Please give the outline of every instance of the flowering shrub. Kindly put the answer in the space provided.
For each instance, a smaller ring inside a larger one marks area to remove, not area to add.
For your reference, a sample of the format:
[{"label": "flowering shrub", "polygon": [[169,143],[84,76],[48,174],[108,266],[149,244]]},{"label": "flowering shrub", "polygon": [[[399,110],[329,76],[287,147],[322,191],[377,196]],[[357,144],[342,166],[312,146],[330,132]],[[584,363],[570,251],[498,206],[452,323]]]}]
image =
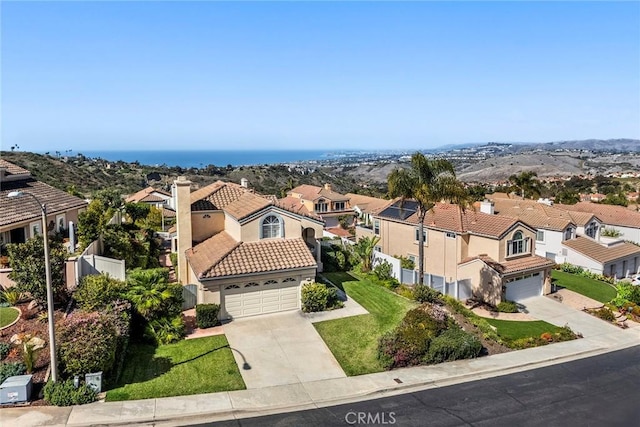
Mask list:
[{"label": "flowering shrub", "polygon": [[92,372],[109,371],[114,365],[117,342],[117,331],[112,317],[96,312],[90,313],[74,312],[64,320],[58,329],[57,344],[60,357],[60,362],[65,372],[69,375],[79,375]]},{"label": "flowering shrub", "polygon": [[44,340],[31,334],[25,333],[14,334],[9,341],[16,346],[21,346],[23,356],[23,360],[26,368],[26,373],[33,373],[34,363],[40,350],[44,348],[45,344]]}]

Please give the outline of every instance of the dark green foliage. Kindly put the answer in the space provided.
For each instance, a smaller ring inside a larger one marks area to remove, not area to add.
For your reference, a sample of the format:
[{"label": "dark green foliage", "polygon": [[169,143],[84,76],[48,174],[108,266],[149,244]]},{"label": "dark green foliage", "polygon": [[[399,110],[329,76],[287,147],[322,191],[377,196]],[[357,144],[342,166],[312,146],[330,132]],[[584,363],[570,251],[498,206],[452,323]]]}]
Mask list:
[{"label": "dark green foliage", "polygon": [[302,310],[305,312],[317,312],[326,310],[329,296],[329,289],[323,284],[314,282],[303,285],[301,292],[301,296]]},{"label": "dark green foliage", "polygon": [[615,316],[613,312],[607,307],[602,307],[594,312],[595,315],[601,319],[611,322],[615,322]]},{"label": "dark green foliage", "polygon": [[92,313],[74,312],[63,321],[57,328],[57,345],[62,369],[68,375],[77,375],[101,371],[105,372],[110,371],[114,364],[117,345],[117,332],[112,316],[99,313]]},{"label": "dark green foliage", "polygon": [[124,207],[126,213],[130,218],[132,223],[135,223],[146,218],[150,212],[151,206],[146,203],[126,203]]},{"label": "dark green foliage", "polygon": [[26,366],[21,362],[13,362],[11,363],[0,363],[0,385],[8,378],[12,376],[23,375],[26,371]]},{"label": "dark green foliage", "polygon": [[498,312],[509,313],[517,313],[518,311],[518,307],[516,303],[512,301],[510,301],[504,300],[506,301],[501,301],[496,307],[496,308]]},{"label": "dark green foliage", "polygon": [[321,259],[323,263],[324,270],[329,272],[342,271],[348,271],[356,265],[358,261],[350,248],[334,244],[329,248],[322,246]]},{"label": "dark green foliage", "polygon": [[116,357],[108,379],[110,383],[117,383],[123,368],[130,340],[132,316],[132,309],[130,301],[120,300],[115,300],[110,306],[109,311],[105,314],[111,317],[116,333]]},{"label": "dark green foliage", "polygon": [[377,263],[373,270],[374,273],[379,280],[390,280],[393,278],[392,273],[392,265],[386,261],[381,262]]},{"label": "dark green foliage", "polygon": [[145,331],[145,338],[150,342],[160,345],[169,344],[183,339],[185,335],[185,326],[184,321],[181,315],[178,315],[172,318],[166,317],[161,317],[153,320],[147,323]]},{"label": "dark green foliage", "polygon": [[107,209],[114,210],[119,209],[123,204],[123,200],[122,195],[120,191],[114,188],[103,188],[93,193],[93,199],[101,202]]},{"label": "dark green foliage", "polygon": [[95,199],[87,206],[86,210],[80,213],[78,219],[78,236],[81,250],[90,245],[93,241],[97,240],[102,232],[107,223],[110,219],[113,213],[101,200]]},{"label": "dark green foliage", "polygon": [[[47,307],[47,298],[44,255],[44,247],[42,235],[38,235],[22,244],[7,244],[12,271],[9,277],[16,282],[16,289],[20,292],[28,292],[43,307]],[[65,262],[68,254],[59,238],[49,237],[49,250],[51,279],[54,296],[54,301],[63,302],[67,300],[66,285],[64,277]]]},{"label": "dark green foliage", "polygon": [[64,406],[79,405],[94,402],[97,398],[96,392],[85,384],[80,385],[77,389],[74,387],[73,380],[61,381],[56,382],[48,381],[44,388],[44,397],[46,401],[52,405],[59,406]]},{"label": "dark green foliage", "polygon": [[6,342],[0,342],[0,360],[3,360],[8,354],[11,348],[11,344]]},{"label": "dark green foliage", "polygon": [[217,304],[197,304],[195,308],[196,310],[196,320],[198,328],[202,329],[211,327],[215,326],[218,322],[218,315],[221,307]]},{"label": "dark green foliage", "polygon": [[415,267],[415,262],[407,257],[395,255],[393,256],[401,261],[401,268],[413,270]]},{"label": "dark green foliage", "polygon": [[428,352],[424,360],[427,363],[439,363],[443,362],[477,357],[481,353],[483,346],[479,339],[473,335],[467,333],[462,329],[455,327],[451,327],[440,335],[431,340]]},{"label": "dark green foliage", "polygon": [[83,310],[88,311],[100,310],[109,306],[123,294],[125,293],[127,286],[125,282],[112,278],[107,275],[102,274],[100,275],[91,275],[83,277],[73,296]]},{"label": "dark green foliage", "polygon": [[417,302],[424,303],[428,302],[429,303],[434,303],[440,301],[441,293],[436,290],[425,285],[416,285],[413,290],[413,297]]},{"label": "dark green foliage", "polygon": [[487,321],[483,318],[474,313],[463,305],[460,301],[455,298],[448,295],[443,295],[442,298],[449,308],[458,313],[463,315],[466,319],[481,331],[484,339],[492,340],[500,344],[504,343],[497,333]]}]

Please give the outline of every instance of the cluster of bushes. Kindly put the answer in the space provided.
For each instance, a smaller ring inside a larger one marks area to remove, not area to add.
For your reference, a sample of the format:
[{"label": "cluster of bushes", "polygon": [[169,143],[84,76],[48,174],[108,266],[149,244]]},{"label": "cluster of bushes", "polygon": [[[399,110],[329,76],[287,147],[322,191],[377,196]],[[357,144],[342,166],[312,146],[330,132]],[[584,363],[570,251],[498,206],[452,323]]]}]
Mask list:
[{"label": "cluster of bushes", "polygon": [[316,312],[340,308],[343,306],[343,302],[338,298],[337,289],[333,286],[315,282],[314,282],[303,285],[301,292],[301,298],[302,310],[305,312]]},{"label": "cluster of bushes", "polygon": [[568,263],[564,263],[557,265],[557,269],[564,272],[595,280],[602,281],[611,284],[615,284],[615,278],[593,273],[581,267]]},{"label": "cluster of bushes", "polygon": [[5,289],[0,292],[0,306],[5,307],[15,306],[22,301],[23,297],[23,293],[15,288],[11,288],[9,289]]},{"label": "cluster of bushes", "polygon": [[4,342],[0,342],[0,360],[2,360],[6,358],[9,353],[11,346],[9,343]]},{"label": "cluster of bushes", "polygon": [[621,307],[627,303],[632,303],[636,305],[640,305],[640,286],[635,286],[630,283],[623,283],[616,284],[616,289],[617,293],[616,297],[610,302],[617,307]]},{"label": "cluster of bushes", "polygon": [[412,295],[412,299],[418,302],[423,303],[436,303],[441,302],[441,293],[436,290],[425,285],[417,285],[413,288]]},{"label": "cluster of bushes", "polygon": [[484,339],[493,341],[499,344],[505,344],[503,340],[499,336],[494,328],[483,318],[479,316],[463,305],[463,303],[453,297],[446,295],[442,295],[442,298],[449,308],[465,317],[468,321],[479,329],[482,334]]},{"label": "cluster of bushes", "polygon": [[26,371],[26,366],[21,362],[13,362],[9,363],[0,363],[0,384],[5,381],[8,377],[19,375],[23,375]]},{"label": "cluster of bushes", "polygon": [[387,333],[380,338],[378,345],[378,358],[386,369],[434,363],[475,357],[479,355],[482,349],[482,345],[476,337],[465,332],[447,314],[442,308],[434,304],[425,304],[420,307],[408,311],[400,324],[394,330]]},{"label": "cluster of bushes", "polygon": [[523,349],[541,346],[554,342],[560,342],[574,340],[579,336],[571,330],[570,327],[565,325],[561,330],[555,333],[546,332],[537,337],[521,338],[507,342],[508,346],[513,349]]},{"label": "cluster of bushes", "polygon": [[592,314],[601,319],[606,321],[613,322],[615,321],[615,316],[611,309],[607,307],[603,307],[596,310],[592,311]]},{"label": "cluster of bushes", "polygon": [[512,301],[504,300],[506,301],[501,301],[496,307],[496,308],[498,312],[509,313],[517,313],[518,311],[518,304]]},{"label": "cluster of bushes", "polygon": [[325,272],[346,271],[353,269],[359,262],[357,255],[348,247],[332,243],[330,247],[323,246],[321,252],[321,260],[323,264],[323,268]]},{"label": "cluster of bushes", "polygon": [[217,325],[218,321],[218,315],[221,307],[217,304],[197,304],[195,308],[196,310],[196,319],[197,327],[201,329],[212,327]]},{"label": "cluster of bushes", "polygon": [[91,388],[85,384],[83,384],[76,388],[72,380],[54,382],[50,381],[44,386],[44,397],[47,402],[53,405],[60,406],[67,406],[84,404],[94,402],[97,397],[97,393]]}]

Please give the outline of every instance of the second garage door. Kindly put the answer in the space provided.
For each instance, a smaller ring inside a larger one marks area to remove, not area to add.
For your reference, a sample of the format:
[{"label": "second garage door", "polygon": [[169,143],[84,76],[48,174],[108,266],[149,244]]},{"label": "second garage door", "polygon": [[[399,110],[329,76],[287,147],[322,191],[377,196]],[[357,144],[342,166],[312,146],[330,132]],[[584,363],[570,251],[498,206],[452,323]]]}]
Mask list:
[{"label": "second garage door", "polygon": [[542,276],[539,272],[532,275],[531,274],[512,279],[506,286],[506,292],[505,299],[511,301],[519,301],[524,299],[542,295],[543,283]]},{"label": "second garage door", "polygon": [[251,283],[228,285],[222,289],[221,301],[228,318],[237,318],[255,315],[298,309],[300,305],[299,289],[300,281],[293,279],[286,279],[282,281],[269,280],[263,283],[251,282]]}]

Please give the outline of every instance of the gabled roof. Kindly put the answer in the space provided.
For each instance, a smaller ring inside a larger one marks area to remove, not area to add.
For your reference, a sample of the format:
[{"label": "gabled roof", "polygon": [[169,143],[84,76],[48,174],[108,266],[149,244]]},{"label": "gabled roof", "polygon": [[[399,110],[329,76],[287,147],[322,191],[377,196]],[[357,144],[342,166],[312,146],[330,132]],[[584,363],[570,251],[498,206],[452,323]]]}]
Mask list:
[{"label": "gabled roof", "polygon": [[605,224],[621,226],[633,228],[640,228],[640,212],[634,211],[624,207],[620,206],[600,204],[589,202],[580,202],[573,205],[565,205],[561,204],[555,205],[557,208],[573,212],[582,212],[594,214],[596,216]]},{"label": "gabled roof", "polygon": [[362,212],[369,213],[376,213],[382,208],[389,204],[390,200],[373,197],[352,193],[347,193],[345,196],[349,198],[349,200],[351,207],[358,207]]},{"label": "gabled roof", "polygon": [[306,268],[315,268],[317,264],[311,253],[301,238],[289,239],[273,239],[250,242],[236,242],[227,232],[221,232],[186,251],[187,258],[197,277],[201,280],[212,279],[222,277]]},{"label": "gabled roof", "polygon": [[286,210],[297,213],[307,216],[316,216],[310,212],[302,202],[300,198],[289,196],[277,200],[276,205]]},{"label": "gabled roof", "polygon": [[9,198],[8,194],[13,191],[23,191],[32,194],[42,203],[46,205],[47,213],[51,215],[87,206],[87,202],[84,200],[29,177],[29,178],[22,180],[9,181],[0,183],[0,226],[31,220],[40,219],[42,214],[41,207],[31,197],[27,196]]},{"label": "gabled roof", "polygon": [[218,181],[199,189],[191,193],[191,197],[192,211],[215,210],[222,210],[224,207],[237,200],[244,194],[250,190],[237,184]]},{"label": "gabled roof", "polygon": [[[141,202],[151,203],[154,202],[161,202],[172,196],[170,194],[162,190],[157,190],[152,187],[147,187],[126,198],[125,202],[129,203],[136,202],[140,203]],[[164,199],[161,195],[167,196]]]},{"label": "gabled roof", "polygon": [[19,166],[9,162],[3,159],[0,159],[0,168],[4,168],[6,176],[15,175],[30,175],[29,171]]},{"label": "gabled roof", "polygon": [[589,238],[580,236],[575,239],[572,239],[562,242],[563,245],[574,250],[591,259],[603,264],[609,262],[626,257],[640,255],[640,247],[628,242],[623,242],[609,246],[603,245]]},{"label": "gabled roof", "polygon": [[223,208],[225,212],[233,217],[237,220],[240,220],[273,204],[273,202],[265,197],[260,196],[247,192],[245,192],[236,200],[230,203]]},{"label": "gabled roof", "polygon": [[321,187],[305,184],[298,186],[288,192],[288,194],[296,193],[301,195],[302,199],[312,201],[316,200],[322,197],[328,200],[335,201],[346,201],[350,199],[346,196],[328,189],[324,187]]},{"label": "gabled roof", "polygon": [[519,272],[544,269],[555,265],[555,262],[543,257],[532,255],[519,258],[502,262],[502,263],[496,261],[487,255],[482,253],[481,255],[467,258],[461,261],[458,265],[465,264],[477,260],[481,261],[501,275],[507,275]]},{"label": "gabled roof", "polygon": [[573,215],[566,211],[558,208],[534,201],[526,200],[514,200],[498,198],[493,200],[496,215],[504,215],[517,218],[535,228],[557,231],[563,231],[570,225],[584,225],[593,218],[593,214],[587,216],[583,214]]}]

